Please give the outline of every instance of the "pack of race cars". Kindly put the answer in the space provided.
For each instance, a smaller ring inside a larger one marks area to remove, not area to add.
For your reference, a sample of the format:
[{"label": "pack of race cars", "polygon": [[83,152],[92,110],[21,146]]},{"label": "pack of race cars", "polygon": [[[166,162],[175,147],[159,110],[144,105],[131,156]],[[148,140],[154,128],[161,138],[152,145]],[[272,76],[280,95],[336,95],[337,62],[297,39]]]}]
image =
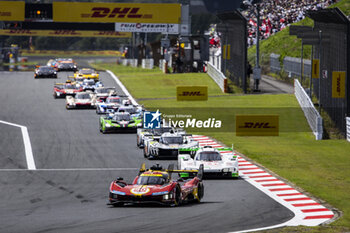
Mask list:
[{"label": "pack of race cars", "polygon": [[[37,67],[34,77],[57,77],[57,72],[64,70],[70,70],[75,71],[74,76],[69,76],[65,83],[55,83],[53,89],[53,98],[66,98],[66,110],[83,108],[94,109],[99,117],[99,129],[102,134],[116,132],[136,132],[136,145],[142,150],[144,157],[150,160],[159,159],[177,159],[177,169],[172,165],[165,169],[158,165],[146,169],[143,163],[139,173],[131,184],[126,183],[121,176],[112,182],[109,189],[109,204],[115,206],[121,206],[125,204],[156,203],[164,205],[175,206],[188,202],[200,202],[204,194],[203,177],[224,177],[235,178],[239,177],[239,170],[237,157],[231,148],[216,149],[209,146],[200,147],[198,141],[194,140],[191,134],[180,128],[174,128],[163,125],[159,128],[149,129],[143,127],[143,114],[145,110],[141,105],[133,105],[128,96],[119,94],[114,87],[105,87],[101,81],[98,72],[90,68],[79,69],[72,58],[51,59],[46,66]],[[52,70],[47,75],[40,70]],[[174,180],[172,174],[177,174],[179,178]]]}]

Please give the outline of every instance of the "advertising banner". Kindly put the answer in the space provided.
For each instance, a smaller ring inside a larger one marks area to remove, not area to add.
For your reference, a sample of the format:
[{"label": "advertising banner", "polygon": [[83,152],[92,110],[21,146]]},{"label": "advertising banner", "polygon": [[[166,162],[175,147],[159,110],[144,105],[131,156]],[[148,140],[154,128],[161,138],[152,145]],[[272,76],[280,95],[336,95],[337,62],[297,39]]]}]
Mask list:
[{"label": "advertising banner", "polygon": [[279,134],[279,116],[277,115],[236,115],[236,136],[278,136]]},{"label": "advertising banner", "polygon": [[178,24],[181,19],[181,4],[166,4],[162,3],[158,4],[148,3],[101,3],[79,2],[53,2],[53,22],[86,22],[109,23],[117,22],[138,23],[159,23]]},{"label": "advertising banner", "polygon": [[0,1],[0,21],[24,21],[25,13],[25,2],[23,1]]},{"label": "advertising banner", "polygon": [[332,76],[332,98],[345,98],[345,81],[346,77],[345,72],[337,71],[333,71]]},{"label": "advertising banner", "polygon": [[124,32],[133,32],[154,33],[175,34],[179,34],[179,24],[161,24],[141,23],[115,23],[115,31]]},{"label": "advertising banner", "polygon": [[132,37],[130,32],[126,32],[104,31],[93,31],[61,30],[37,30],[17,29],[7,29],[3,30],[0,30],[0,35],[15,36],[43,36],[64,37],[99,37],[120,38],[128,38]]},{"label": "advertising banner", "polygon": [[201,101],[202,100],[208,100],[208,86],[177,86],[177,101],[181,101],[185,100],[190,101],[197,100]]}]

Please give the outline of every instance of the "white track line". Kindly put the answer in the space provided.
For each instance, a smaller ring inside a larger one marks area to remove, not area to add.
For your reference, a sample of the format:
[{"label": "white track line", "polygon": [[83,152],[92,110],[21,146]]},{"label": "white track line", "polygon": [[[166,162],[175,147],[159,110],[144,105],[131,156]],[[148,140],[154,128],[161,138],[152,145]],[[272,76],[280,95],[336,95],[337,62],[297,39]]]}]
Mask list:
[{"label": "white track line", "polygon": [[[35,171],[120,171],[135,170],[139,170],[139,168],[48,168],[46,169],[35,169]],[[2,171],[11,172],[11,171],[15,172],[24,171],[28,171],[28,169],[0,169],[0,173]]]},{"label": "white track line", "polygon": [[28,170],[36,170],[36,168],[34,158],[33,156],[31,144],[28,132],[27,127],[20,125],[0,120],[0,123],[6,124],[12,126],[21,128],[21,130],[23,138],[24,145],[26,158],[27,166]]},{"label": "white track line", "polygon": [[120,87],[125,94],[126,95],[127,95],[132,102],[132,104],[137,105],[138,105],[138,104],[135,99],[134,99],[126,88],[114,73],[109,70],[106,70],[107,73],[111,75],[111,76],[116,82]]}]

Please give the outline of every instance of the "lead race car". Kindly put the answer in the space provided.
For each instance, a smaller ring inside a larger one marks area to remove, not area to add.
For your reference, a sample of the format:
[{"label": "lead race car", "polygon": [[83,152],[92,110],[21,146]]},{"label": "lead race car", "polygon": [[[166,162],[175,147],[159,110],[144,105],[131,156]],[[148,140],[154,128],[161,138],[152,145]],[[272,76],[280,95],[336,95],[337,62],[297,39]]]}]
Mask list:
[{"label": "lead race car", "polygon": [[[194,158],[187,154],[180,154],[178,157],[178,168],[184,170],[190,170],[197,169],[203,165],[204,167],[204,176],[209,177],[238,177],[239,173],[238,158],[233,152],[231,148],[223,148],[217,149],[210,146],[205,146],[202,148],[183,148],[179,151],[196,151]],[[189,175],[186,173],[182,173],[181,176],[186,177]]]},{"label": "lead race car", "polygon": [[[202,166],[195,170],[173,170],[173,164],[169,165],[168,169],[163,169],[158,164],[146,170],[145,168],[145,164],[142,165],[138,175],[131,184],[127,184],[122,178],[118,178],[111,183],[109,190],[109,201],[108,205],[119,206],[126,204],[132,204],[153,203],[171,206],[177,206],[187,202],[200,202],[204,195],[204,187],[202,182],[203,168]],[[192,178],[184,181],[184,179],[172,180],[172,173],[190,173],[196,175]]]},{"label": "lead race car", "polygon": [[35,79],[40,78],[46,78],[44,77],[53,78],[57,78],[57,73],[55,69],[50,66],[36,66],[36,68],[34,72],[34,77]]},{"label": "lead race car", "polygon": [[172,130],[172,131],[162,134],[159,138],[155,137],[149,138],[148,137],[144,138],[144,157],[149,159],[153,159],[168,158],[177,159],[179,153],[185,153],[194,154],[194,151],[190,150],[186,151],[179,151],[179,149],[193,149],[198,148],[199,142],[192,139],[192,135],[188,134],[179,133]]}]

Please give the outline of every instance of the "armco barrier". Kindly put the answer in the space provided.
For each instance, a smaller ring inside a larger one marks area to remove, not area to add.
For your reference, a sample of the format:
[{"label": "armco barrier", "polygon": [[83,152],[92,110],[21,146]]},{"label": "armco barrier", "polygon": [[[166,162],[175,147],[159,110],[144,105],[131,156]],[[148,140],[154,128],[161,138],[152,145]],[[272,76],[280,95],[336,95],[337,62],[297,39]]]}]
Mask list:
[{"label": "armco barrier", "polygon": [[154,65],[154,60],[152,59],[142,59],[142,68],[145,69],[153,69]]},{"label": "armco barrier", "polygon": [[319,113],[314,106],[311,100],[297,79],[294,79],[294,93],[302,109],[311,129],[313,132],[316,138],[316,140],[322,140],[323,130],[323,120]]},{"label": "armco barrier", "polygon": [[210,77],[214,80],[224,93],[227,93],[228,91],[227,83],[227,79],[224,74],[209,62],[207,64],[208,71],[207,72]]},{"label": "armco barrier", "polygon": [[350,143],[350,117],[346,117],[346,121],[347,135],[347,139]]}]

